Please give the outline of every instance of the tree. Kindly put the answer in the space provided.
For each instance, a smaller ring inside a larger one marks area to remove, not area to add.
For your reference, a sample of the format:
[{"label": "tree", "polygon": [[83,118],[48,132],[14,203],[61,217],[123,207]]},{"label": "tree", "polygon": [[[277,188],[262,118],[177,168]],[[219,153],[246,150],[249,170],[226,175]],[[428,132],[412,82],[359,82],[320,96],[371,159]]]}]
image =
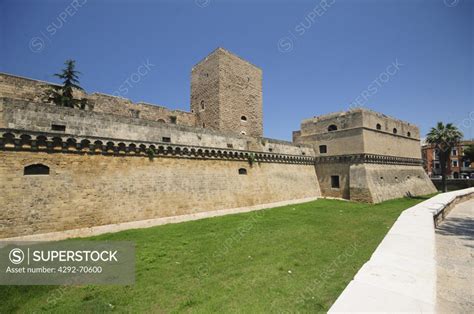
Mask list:
[{"label": "tree", "polygon": [[78,78],[81,73],[75,70],[75,60],[66,60],[65,64],[66,68],[63,69],[61,73],[53,74],[57,77],[63,81],[62,85],[55,85],[50,87],[45,91],[43,100],[46,102],[51,102],[59,106],[84,109],[89,105],[88,100],[84,98],[78,99],[74,98],[74,89],[83,91],[83,88],[79,86],[79,82]]},{"label": "tree", "polygon": [[468,147],[464,149],[464,153],[463,160],[464,161],[474,162],[474,143],[473,145],[469,145]]},{"label": "tree", "polygon": [[458,128],[451,123],[447,123],[445,126],[442,122],[438,122],[436,127],[431,128],[430,132],[428,133],[426,141],[437,149],[439,153],[439,157],[442,176],[443,191],[447,193],[447,187],[446,176],[447,168],[446,168],[448,159],[451,152],[453,148],[458,145],[463,136],[462,132],[458,130]]}]

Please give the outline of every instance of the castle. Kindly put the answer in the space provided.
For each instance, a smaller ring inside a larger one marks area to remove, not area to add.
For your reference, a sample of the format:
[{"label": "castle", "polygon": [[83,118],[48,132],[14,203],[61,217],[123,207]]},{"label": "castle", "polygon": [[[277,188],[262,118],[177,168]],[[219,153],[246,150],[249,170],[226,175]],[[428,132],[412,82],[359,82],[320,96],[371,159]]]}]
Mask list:
[{"label": "castle", "polygon": [[397,197],[432,193],[436,190],[422,168],[418,127],[366,109],[356,109],[303,120],[300,131],[293,132],[293,142],[264,138],[262,118],[262,69],[219,47],[191,70],[191,112],[186,112],[144,103],[133,103],[127,99],[96,93],[74,92],[78,97],[85,98],[94,105],[88,110],[60,107],[40,101],[42,92],[50,83],[0,73],[0,205],[0,239],[195,213],[293,200],[305,200],[328,196],[366,202],[378,202]]}]

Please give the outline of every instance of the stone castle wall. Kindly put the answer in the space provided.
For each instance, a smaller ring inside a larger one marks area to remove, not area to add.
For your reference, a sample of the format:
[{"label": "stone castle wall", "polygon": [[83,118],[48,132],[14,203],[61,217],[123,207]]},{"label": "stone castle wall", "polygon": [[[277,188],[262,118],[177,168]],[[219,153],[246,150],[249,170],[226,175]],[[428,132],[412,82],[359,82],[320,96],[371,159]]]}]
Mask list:
[{"label": "stone castle wall", "polygon": [[[315,145],[316,155],[337,155],[366,153],[400,157],[417,158],[421,158],[419,130],[415,125],[375,112],[364,109],[355,109],[345,112],[335,113],[309,119],[303,121],[301,125],[301,130],[293,133],[295,143],[303,143]],[[327,153],[319,153],[319,145],[327,145]],[[334,126],[338,129],[334,131],[328,131],[329,126]]]},{"label": "stone castle wall", "polygon": [[[378,203],[390,199],[408,196],[415,196],[435,193],[436,189],[422,167],[418,159],[394,157],[389,157],[381,155],[365,154],[356,155],[317,157],[315,162],[321,193],[324,196],[343,198],[361,202]],[[333,187],[331,179],[332,176],[337,176],[339,181],[339,187]]]},{"label": "stone castle wall", "polygon": [[[293,132],[294,142],[313,145],[316,158],[316,168],[322,195],[326,196],[339,197],[352,200],[377,203],[389,199],[411,195],[433,194],[436,190],[422,168],[420,141],[418,128],[410,123],[395,119],[379,113],[360,108],[342,112],[334,113],[304,120],[301,125],[301,130]],[[339,186],[333,182],[333,177],[339,182]]]},{"label": "stone castle wall", "polygon": [[424,170],[421,166],[396,165],[359,164],[350,166],[350,182],[351,200],[378,203],[386,200],[408,196],[410,195],[415,196],[431,194],[436,192],[436,189]]},{"label": "stone castle wall", "polygon": [[[280,141],[271,139],[255,138],[244,136],[240,136],[234,133],[226,133],[214,131],[207,129],[162,123],[154,121],[120,116],[109,114],[55,106],[50,104],[36,103],[5,98],[0,98],[0,128],[52,133],[65,138],[69,135],[106,138],[117,142],[124,140],[142,142],[166,142],[177,144],[226,149],[250,150],[254,151],[305,156],[314,156],[312,147],[308,145],[296,145],[290,142]],[[52,125],[65,127],[65,131],[55,131]]]},{"label": "stone castle wall", "polygon": [[[160,106],[143,103],[136,103],[124,98],[98,93],[87,94],[79,90],[75,90],[74,95],[78,98],[87,98],[93,106],[93,112],[110,114],[123,117],[134,118],[139,118],[145,120],[188,126],[196,126],[196,119],[194,114],[178,110],[173,110]],[[46,82],[0,73],[0,97],[33,102],[41,102],[42,95],[44,91],[55,84]]]},{"label": "stone castle wall", "polygon": [[[322,196],[349,199],[351,199],[350,186],[350,177],[349,173],[350,165],[349,163],[316,163],[316,170]],[[335,175],[339,176],[339,188],[333,188],[331,184],[331,176]]]},{"label": "stone castle wall", "polygon": [[[94,108],[82,110],[41,103],[41,93],[52,84],[0,73],[0,187],[4,193],[0,194],[0,238],[50,232],[254,205],[312,197],[328,196],[368,202],[379,202],[390,198],[431,193],[435,191],[420,164],[419,130],[416,126],[362,108],[304,120],[299,131],[293,133],[294,143],[262,137],[262,70],[222,48],[218,48],[191,70],[191,112],[180,111],[103,94],[75,91],[75,96],[88,99]],[[28,166],[38,164],[50,174],[30,175]],[[333,186],[336,175],[338,186]],[[329,131],[329,126],[338,130]]]},{"label": "stone castle wall", "polygon": [[375,130],[363,129],[364,152],[370,154],[376,154],[401,157],[421,158],[421,148],[419,139],[409,138],[386,133],[379,132]]},{"label": "stone castle wall", "polygon": [[[0,194],[0,238],[43,233],[147,219],[261,204],[279,201],[319,196],[320,192],[313,165],[263,162],[251,165],[245,160],[220,160],[208,158],[186,158],[158,157],[151,160],[144,156],[120,156],[37,152],[25,151],[0,151],[0,189],[5,192]],[[24,166],[38,163],[50,166],[50,175],[23,176]],[[239,169],[247,169],[247,175],[239,175]]]}]

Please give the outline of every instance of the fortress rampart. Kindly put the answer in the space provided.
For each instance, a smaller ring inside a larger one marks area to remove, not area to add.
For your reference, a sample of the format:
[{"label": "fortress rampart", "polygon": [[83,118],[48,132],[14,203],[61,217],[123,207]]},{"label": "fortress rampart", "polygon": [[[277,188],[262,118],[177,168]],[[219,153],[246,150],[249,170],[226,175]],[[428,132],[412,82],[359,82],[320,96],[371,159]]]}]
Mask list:
[{"label": "fortress rampart", "polygon": [[73,92],[76,98],[86,98],[92,106],[84,110],[61,107],[43,101],[41,95],[50,83],[0,73],[0,189],[0,238],[37,234],[126,222],[324,196],[339,197],[356,201],[375,202],[408,195],[428,194],[436,190],[422,169],[418,127],[366,109],[357,109],[304,120],[299,131],[293,133],[293,143],[263,137],[262,88],[262,70],[222,48],[218,48],[191,70],[191,91],[190,112],[181,111],[97,93]]},{"label": "fortress rampart", "polygon": [[[314,168],[314,152],[312,146],[265,138],[258,138],[171,123],[166,123],[116,114],[67,108],[17,98],[1,97],[0,102],[0,186],[5,193],[0,194],[0,238],[37,234],[178,215],[321,196]],[[26,168],[40,164],[48,168],[48,175],[25,175]],[[152,148],[154,155],[148,154]]]}]

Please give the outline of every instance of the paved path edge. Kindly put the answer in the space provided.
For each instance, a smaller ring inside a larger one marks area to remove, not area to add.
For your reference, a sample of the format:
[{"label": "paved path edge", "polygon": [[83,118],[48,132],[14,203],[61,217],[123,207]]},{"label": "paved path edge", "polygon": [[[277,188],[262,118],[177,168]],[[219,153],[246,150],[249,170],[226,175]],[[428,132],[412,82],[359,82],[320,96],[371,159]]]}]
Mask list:
[{"label": "paved path edge", "polygon": [[440,194],[418,204],[403,211],[397,220],[374,252],[369,261],[365,263],[331,307],[328,313],[369,312],[436,312],[436,285],[437,275],[436,271],[435,226],[456,204],[474,198],[474,187],[461,190]]}]

